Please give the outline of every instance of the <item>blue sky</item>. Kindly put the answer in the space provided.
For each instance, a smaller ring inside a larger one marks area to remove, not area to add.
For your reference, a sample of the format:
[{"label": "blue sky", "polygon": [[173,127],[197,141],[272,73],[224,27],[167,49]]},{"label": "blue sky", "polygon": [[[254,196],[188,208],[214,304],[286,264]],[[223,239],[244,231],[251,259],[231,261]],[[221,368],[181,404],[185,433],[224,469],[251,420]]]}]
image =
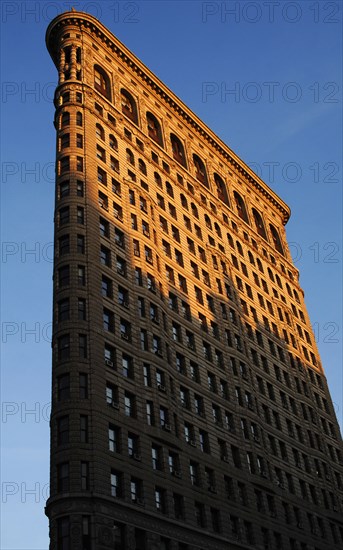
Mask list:
[{"label": "blue sky", "polygon": [[287,232],[317,340],[339,421],[342,425],[342,76],[342,2],[252,2],[150,1],[129,2],[1,2],[2,39],[2,179],[1,183],[2,229],[2,470],[2,549],[7,550],[46,550],[48,546],[48,525],[43,513],[49,473],[49,416],[51,359],[50,334],[52,291],[52,259],[55,137],[52,100],[56,79],[56,70],[45,48],[45,30],[51,18],[72,6],[96,16],[163,81],[288,203],[292,210]]}]

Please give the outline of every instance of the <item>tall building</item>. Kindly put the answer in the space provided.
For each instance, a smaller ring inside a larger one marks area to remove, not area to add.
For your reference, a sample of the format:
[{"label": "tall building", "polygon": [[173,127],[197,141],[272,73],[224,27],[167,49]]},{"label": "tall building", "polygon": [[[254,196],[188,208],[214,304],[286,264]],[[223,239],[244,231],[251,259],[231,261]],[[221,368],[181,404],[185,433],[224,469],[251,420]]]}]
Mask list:
[{"label": "tall building", "polygon": [[290,215],[288,206],[145,66],[93,16],[72,11],[54,18],[47,30],[47,47],[60,75],[55,95],[55,126],[57,132],[51,450],[51,495],[45,508],[50,521],[51,550],[275,550],[339,550],[343,543],[342,501],[343,495],[342,451],[340,433],[295,268],[287,244],[284,227]]}]

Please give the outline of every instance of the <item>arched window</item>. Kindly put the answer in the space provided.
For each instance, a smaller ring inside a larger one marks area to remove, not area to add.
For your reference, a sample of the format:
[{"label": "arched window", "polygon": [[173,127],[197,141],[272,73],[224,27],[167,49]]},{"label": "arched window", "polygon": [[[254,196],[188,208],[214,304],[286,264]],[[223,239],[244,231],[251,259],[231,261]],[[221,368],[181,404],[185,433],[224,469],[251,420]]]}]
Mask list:
[{"label": "arched window", "polygon": [[204,185],[209,188],[207,173],[204,162],[202,161],[198,155],[194,154],[193,155],[193,160],[195,167],[195,175],[198,180],[199,181]]},{"label": "arched window", "polygon": [[212,230],[212,226],[210,218],[207,214],[204,215],[205,223],[206,227],[211,230]]},{"label": "arched window", "polygon": [[109,100],[111,101],[111,90],[110,79],[108,75],[99,65],[95,65],[94,68],[94,85],[95,89]]},{"label": "arched window", "polygon": [[154,176],[155,182],[159,188],[162,188],[162,180],[160,175],[156,172],[154,172]]},{"label": "arched window", "polygon": [[226,185],[223,179],[216,173],[214,173],[214,180],[216,185],[217,193],[218,198],[223,201],[223,202],[229,206],[230,206],[228,194]]},{"label": "arched window", "polygon": [[275,276],[277,284],[281,290],[283,288],[282,283],[280,277],[276,274]]},{"label": "arched window", "polygon": [[147,112],[146,116],[147,120],[148,132],[149,137],[152,139],[162,147],[163,147],[163,143],[161,127],[159,122],[155,116],[151,113]]},{"label": "arched window", "polygon": [[234,248],[234,242],[232,237],[230,233],[227,233],[227,239],[229,244],[234,250],[235,246]]},{"label": "arched window", "polygon": [[61,94],[60,98],[61,104],[65,104],[70,102],[70,92],[66,92],[62,94]]},{"label": "arched window", "polygon": [[62,113],[61,120],[61,127],[69,126],[70,122],[70,113],[65,111],[65,112]]},{"label": "arched window", "polygon": [[138,163],[138,167],[141,172],[145,175],[147,175],[147,171],[146,166],[143,160],[139,158]]},{"label": "arched window", "polygon": [[138,125],[138,119],[137,108],[136,103],[131,94],[124,89],[121,89],[121,100],[122,112],[136,124]]},{"label": "arched window", "polygon": [[274,282],[274,277],[273,273],[269,267],[268,268],[268,274],[271,281]]},{"label": "arched window", "polygon": [[100,139],[104,141],[105,139],[105,133],[103,127],[99,124],[97,122],[96,127],[96,136]]},{"label": "arched window", "polygon": [[183,145],[179,138],[174,134],[170,134],[171,144],[172,146],[173,158],[178,162],[185,167],[187,167],[185,153]]},{"label": "arched window", "polygon": [[66,64],[69,64],[71,61],[71,53],[72,47],[70,46],[65,46],[67,47],[63,48],[64,52],[64,60]]},{"label": "arched window", "polygon": [[267,236],[266,233],[265,228],[262,217],[258,211],[254,208],[253,207],[252,211],[255,224],[257,232],[260,236],[266,240],[267,240]]},{"label": "arched window", "polygon": [[134,166],[135,164],[134,156],[131,150],[127,148],[126,151],[126,158],[128,162],[129,163]]},{"label": "arched window", "polygon": [[253,265],[255,265],[255,262],[253,254],[249,251],[248,250],[248,255],[250,263]]},{"label": "arched window", "polygon": [[238,241],[236,241],[236,246],[239,253],[243,258],[244,256],[243,249],[241,243]]},{"label": "arched window", "polygon": [[264,274],[264,271],[262,263],[260,259],[258,257],[256,260],[258,268],[262,274],[263,272]]},{"label": "arched window", "polygon": [[192,213],[195,218],[199,218],[198,211],[196,206],[192,201],[191,206]]},{"label": "arched window", "polygon": [[288,283],[286,283],[286,287],[288,295],[292,298],[293,298],[293,295],[290,287]]},{"label": "arched window", "polygon": [[109,136],[109,145],[112,149],[117,151],[118,149],[118,143],[116,138],[111,134]]},{"label": "arched window", "polygon": [[221,239],[222,235],[220,227],[216,221],[214,224],[214,227],[217,234]]},{"label": "arched window", "polygon": [[172,186],[170,183],[171,182],[166,181],[165,187],[166,185],[166,190],[169,196],[173,198],[174,196],[174,194]]},{"label": "arched window", "polygon": [[64,64],[65,62],[64,69],[64,78],[65,80],[69,80],[71,77],[71,71],[70,67],[71,59],[71,46],[67,46],[63,49],[64,51]]},{"label": "arched window", "polygon": [[272,238],[273,242],[276,249],[277,250],[283,255],[284,255],[284,253],[280,238],[279,234],[276,228],[271,224],[269,225]]},{"label": "arched window", "polygon": [[294,297],[296,301],[296,302],[300,304],[300,301],[299,296],[296,290],[294,289],[293,291]]},{"label": "arched window", "polygon": [[248,217],[244,201],[242,197],[235,191],[234,190],[234,195],[236,206],[238,213],[239,217],[245,221],[247,223],[249,223]]},{"label": "arched window", "polygon": [[182,194],[180,195],[181,203],[183,207],[184,208],[188,210],[188,203],[186,197],[185,198],[184,194]]}]

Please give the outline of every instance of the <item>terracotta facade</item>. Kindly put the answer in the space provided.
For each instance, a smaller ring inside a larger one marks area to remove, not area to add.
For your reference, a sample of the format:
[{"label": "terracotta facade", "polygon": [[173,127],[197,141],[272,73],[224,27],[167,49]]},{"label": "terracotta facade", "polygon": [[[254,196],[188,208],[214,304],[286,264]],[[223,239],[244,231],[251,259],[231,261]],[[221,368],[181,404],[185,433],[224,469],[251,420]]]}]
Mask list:
[{"label": "terracotta facade", "polygon": [[47,46],[60,76],[55,95],[57,144],[56,177],[52,414],[51,419],[51,495],[45,508],[50,521],[50,550],[234,550],[239,549],[338,550],[343,544],[342,502],[343,477],[341,437],[295,268],[289,252],[284,227],[290,215],[289,207],[118,40],[97,19],[84,13],[68,12],[54,19],[47,29]]}]

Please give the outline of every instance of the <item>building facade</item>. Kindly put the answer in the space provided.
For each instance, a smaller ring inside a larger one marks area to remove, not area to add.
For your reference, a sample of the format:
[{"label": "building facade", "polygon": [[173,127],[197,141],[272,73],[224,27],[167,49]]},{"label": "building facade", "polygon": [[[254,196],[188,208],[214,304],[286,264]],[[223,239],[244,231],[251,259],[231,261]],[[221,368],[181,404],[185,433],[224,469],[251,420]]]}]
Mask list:
[{"label": "building facade", "polygon": [[60,75],[55,95],[55,124],[57,135],[51,445],[51,495],[45,508],[50,521],[50,550],[234,550],[243,549],[326,550],[343,548],[342,498],[343,494],[342,446],[339,429],[294,265],[287,244],[284,227],[291,213],[285,203],[262,181],[146,67],[93,16],[72,11],[56,17],[47,29],[47,47]]}]

